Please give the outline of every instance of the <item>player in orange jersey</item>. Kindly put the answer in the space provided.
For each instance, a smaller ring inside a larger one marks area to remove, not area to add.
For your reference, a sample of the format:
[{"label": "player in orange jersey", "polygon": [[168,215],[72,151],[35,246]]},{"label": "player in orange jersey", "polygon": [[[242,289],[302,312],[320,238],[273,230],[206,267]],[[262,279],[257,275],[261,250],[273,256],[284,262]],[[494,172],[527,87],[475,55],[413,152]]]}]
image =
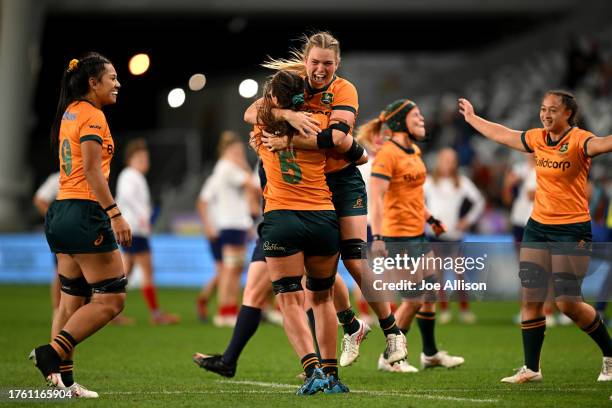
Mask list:
[{"label": "player in orange jersey", "polygon": [[[391,131],[391,139],[385,142],[379,150],[373,163],[370,184],[371,225],[373,237],[372,250],[373,256],[386,255],[388,246],[392,253],[408,252],[409,256],[431,258],[434,254],[424,234],[426,221],[431,225],[437,236],[444,232],[444,226],[431,215],[425,206],[423,186],[426,179],[426,169],[421,157],[421,151],[415,142],[425,139],[425,121],[417,105],[412,100],[400,99],[388,105],[378,118],[378,125],[367,127],[372,135],[376,135],[384,123]],[[423,348],[420,359],[422,368],[441,366],[449,368],[462,364],[464,359],[437,349],[434,333],[435,319],[435,291],[406,290],[402,294],[404,299],[396,314],[398,327],[406,334],[415,315],[421,333]],[[378,367],[381,371],[408,372],[418,371],[403,359],[395,367],[380,357]],[[415,275],[417,288],[421,281],[434,284],[437,280],[436,270],[418,270]]]},{"label": "player in orange jersey", "polygon": [[[73,396],[95,398],[99,395],[74,382],[72,372],[72,358],[74,347],[111,321],[124,308],[126,279],[117,242],[128,247],[131,243],[131,230],[114,201],[108,185],[111,161],[114,151],[114,143],[102,107],[116,102],[120,86],[115,69],[109,60],[97,53],[90,53],[79,59],[72,59],[63,75],[58,106],[51,132],[52,144],[59,147],[60,173],[60,186],[58,196],[47,212],[45,223],[46,238],[52,251],[56,254],[62,293],[58,312],[53,321],[51,343],[34,348],[30,356],[51,387],[70,388]],[[86,297],[92,297],[89,303],[83,304]]]},{"label": "player in orange jersey", "polygon": [[[269,68],[294,71],[305,77],[304,99],[297,113],[289,109],[276,109],[273,114],[279,119],[283,119],[302,132],[291,139],[295,147],[303,149],[325,149],[327,157],[325,169],[326,181],[330,188],[336,213],[339,217],[341,236],[340,252],[344,264],[356,283],[360,285],[362,276],[367,267],[366,256],[367,224],[367,194],[364,181],[356,165],[366,162],[365,150],[349,134],[354,125],[358,109],[358,97],[356,89],[349,81],[336,75],[340,60],[340,48],[338,40],[327,32],[321,32],[308,36],[304,36],[302,50],[292,52],[293,58],[288,60],[270,60],[262,66]],[[358,358],[360,344],[370,330],[369,326],[355,316],[350,304],[348,290],[343,282],[337,280],[334,290],[334,302],[338,318],[343,327],[344,333],[340,366],[348,366]],[[370,305],[376,313],[387,342],[384,355],[390,363],[403,359],[406,354],[405,338],[395,323],[395,319],[388,302],[371,302]],[[274,151],[287,148],[288,137],[264,138],[264,145]],[[246,111],[245,120],[250,123],[256,123],[253,111],[260,102],[258,100]],[[329,118],[326,125],[314,119],[321,114]]]},{"label": "player in orange jersey", "polygon": [[612,381],[612,341],[605,325],[592,306],[584,302],[581,291],[581,283],[588,269],[591,236],[591,222],[586,191],[586,185],[592,157],[612,151],[612,135],[600,138],[576,126],[578,107],[575,97],[571,93],[560,90],[552,90],[544,95],[540,108],[540,119],[543,127],[524,131],[510,129],[477,116],[471,103],[465,99],[459,99],[459,110],[469,124],[487,138],[517,150],[534,154],[535,158],[537,183],[533,210],[524,232],[520,253],[520,276],[522,288],[522,301],[521,305],[524,366],[514,375],[500,380],[507,383],[537,382],[542,380],[539,364],[545,329],[544,303],[551,280],[557,308],[571,319],[596,342],[603,354],[603,366],[597,381]]},{"label": "player in orange jersey", "polygon": [[[325,152],[318,150],[303,150],[290,148],[273,153],[261,145],[261,131],[265,129],[268,133],[292,136],[294,132],[288,122],[277,119],[272,111],[274,107],[288,108],[302,102],[295,95],[303,96],[304,79],[297,74],[286,71],[278,71],[268,82],[264,90],[264,99],[257,113],[256,142],[257,150],[263,162],[267,181],[264,191],[265,205],[262,233],[263,249],[274,291],[281,309],[285,331],[296,353],[301,357],[306,379],[298,394],[313,394],[322,389],[326,393],[341,393],[349,391],[339,380],[336,353],[337,327],[332,294],[338,258],[339,240],[339,227],[330,192],[325,180],[324,170],[326,161]],[[303,311],[304,297],[301,281],[305,267],[307,274],[306,285],[309,290],[307,294],[317,322],[317,336],[320,359],[315,352],[314,346]]]}]

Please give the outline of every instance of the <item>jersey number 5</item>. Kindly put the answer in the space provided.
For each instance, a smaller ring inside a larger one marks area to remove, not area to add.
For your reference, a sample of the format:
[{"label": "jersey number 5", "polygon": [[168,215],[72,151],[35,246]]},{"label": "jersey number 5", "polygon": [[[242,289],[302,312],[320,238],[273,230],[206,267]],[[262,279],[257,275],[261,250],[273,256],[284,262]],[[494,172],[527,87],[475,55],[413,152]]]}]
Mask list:
[{"label": "jersey number 5", "polygon": [[284,181],[290,184],[297,184],[301,182],[302,176],[302,171],[298,164],[295,160],[296,156],[295,152],[287,151],[280,151],[279,154],[282,177]]}]

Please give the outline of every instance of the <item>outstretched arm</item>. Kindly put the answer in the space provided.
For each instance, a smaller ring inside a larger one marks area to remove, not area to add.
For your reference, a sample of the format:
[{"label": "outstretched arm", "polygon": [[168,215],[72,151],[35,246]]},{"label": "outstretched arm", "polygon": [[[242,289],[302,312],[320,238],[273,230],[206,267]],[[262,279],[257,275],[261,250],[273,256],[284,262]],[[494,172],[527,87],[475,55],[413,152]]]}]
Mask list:
[{"label": "outstretched arm", "polygon": [[598,137],[592,138],[588,141],[586,151],[587,154],[592,157],[596,156],[600,154],[607,153],[612,151],[612,135],[609,135],[605,137]]},{"label": "outstretched arm", "polygon": [[472,105],[467,99],[461,98],[459,100],[459,111],[464,117],[465,121],[481,134],[491,140],[517,150],[524,152],[526,151],[521,139],[521,131],[510,129],[502,125],[488,121],[476,115]]}]

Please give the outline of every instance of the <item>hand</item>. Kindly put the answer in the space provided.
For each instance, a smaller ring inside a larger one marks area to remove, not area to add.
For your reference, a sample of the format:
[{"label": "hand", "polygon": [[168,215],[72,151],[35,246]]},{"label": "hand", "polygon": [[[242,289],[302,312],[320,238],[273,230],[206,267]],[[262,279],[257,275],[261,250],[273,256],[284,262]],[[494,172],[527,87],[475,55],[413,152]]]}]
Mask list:
[{"label": "hand", "polygon": [[371,254],[372,258],[385,257],[387,257],[388,253],[388,250],[386,249],[386,245],[384,241],[380,239],[379,239],[372,241],[371,250]]},{"label": "hand", "polygon": [[306,137],[314,136],[322,131],[319,126],[320,122],[312,117],[312,113],[299,111],[287,111],[285,116],[285,120],[302,135]]},{"label": "hand", "polygon": [[459,111],[464,117],[466,121],[475,115],[474,109],[472,105],[468,100],[463,98],[459,98],[458,103]]},{"label": "hand", "polygon": [[132,235],[129,224],[125,220],[121,215],[111,218],[111,227],[117,241],[121,246],[126,247],[130,247],[132,243]]},{"label": "hand", "polygon": [[279,136],[269,133],[265,131],[262,131],[261,142],[269,151],[273,152],[286,149],[289,145],[289,138],[285,135]]},{"label": "hand", "polygon": [[431,227],[433,231],[436,236],[437,237],[446,232],[447,231],[446,227],[441,221],[437,219],[432,216],[430,216],[427,220],[427,222]]},{"label": "hand", "polygon": [[204,229],[204,233],[209,241],[213,241],[217,239],[218,239],[218,233],[215,229],[208,227],[205,226]]},{"label": "hand", "polygon": [[254,131],[250,131],[249,134],[249,141],[248,143],[252,150],[253,149],[256,153],[258,149],[258,144],[255,132]]},{"label": "hand", "polygon": [[470,226],[467,219],[465,218],[461,218],[458,222],[456,227],[458,231],[464,232],[468,230]]}]

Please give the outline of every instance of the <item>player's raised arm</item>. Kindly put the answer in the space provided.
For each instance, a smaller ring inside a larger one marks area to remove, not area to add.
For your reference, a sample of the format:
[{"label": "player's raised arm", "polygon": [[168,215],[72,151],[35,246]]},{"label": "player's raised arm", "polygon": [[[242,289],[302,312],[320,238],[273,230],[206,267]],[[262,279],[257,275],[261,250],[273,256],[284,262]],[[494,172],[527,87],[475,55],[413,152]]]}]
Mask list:
[{"label": "player's raised arm", "polygon": [[589,139],[586,145],[586,153],[591,157],[597,156],[597,155],[610,152],[612,151],[612,135],[609,135],[605,137],[596,137]]},{"label": "player's raised arm", "polygon": [[465,121],[481,134],[489,139],[517,150],[525,152],[526,150],[521,139],[521,131],[510,129],[500,124],[489,121],[475,114],[472,104],[467,99],[461,98],[459,100],[459,111],[464,117]]}]

